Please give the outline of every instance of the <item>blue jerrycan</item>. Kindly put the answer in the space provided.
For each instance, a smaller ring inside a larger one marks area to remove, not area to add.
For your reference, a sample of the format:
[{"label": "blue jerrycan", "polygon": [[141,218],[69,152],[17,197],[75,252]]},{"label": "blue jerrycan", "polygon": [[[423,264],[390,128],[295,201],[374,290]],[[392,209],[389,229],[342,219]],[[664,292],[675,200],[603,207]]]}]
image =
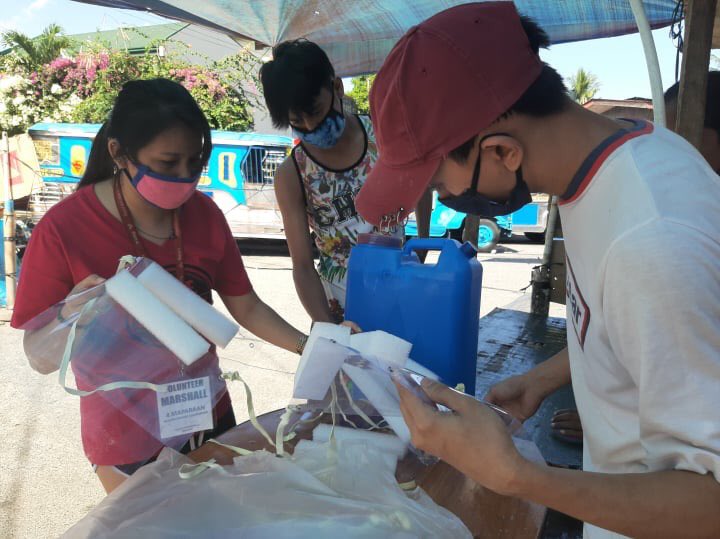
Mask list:
[{"label": "blue jerrycan", "polygon": [[[463,382],[467,393],[474,396],[475,388],[479,315],[482,278],[482,268],[476,257],[477,252],[471,244],[448,239],[410,239],[403,248],[399,239],[375,234],[361,234],[349,258],[345,318],[356,323],[365,331],[383,330],[414,344],[409,357],[439,375],[443,382],[452,387]],[[437,264],[422,264],[416,254],[417,250],[440,251]]]}]

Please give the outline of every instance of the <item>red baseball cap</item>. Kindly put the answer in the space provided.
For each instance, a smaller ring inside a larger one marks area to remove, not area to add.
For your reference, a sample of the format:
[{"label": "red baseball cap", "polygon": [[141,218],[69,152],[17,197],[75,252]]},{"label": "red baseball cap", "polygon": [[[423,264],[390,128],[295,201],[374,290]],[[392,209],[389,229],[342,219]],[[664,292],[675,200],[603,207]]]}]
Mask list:
[{"label": "red baseball cap", "polygon": [[441,12],[409,30],[393,48],[377,75],[370,93],[370,108],[378,144],[379,158],[355,201],[356,208],[364,219],[376,225],[405,218],[416,206],[443,158],[496,120],[514,104],[540,75],[544,64],[532,49],[513,3],[509,1],[464,4]]}]

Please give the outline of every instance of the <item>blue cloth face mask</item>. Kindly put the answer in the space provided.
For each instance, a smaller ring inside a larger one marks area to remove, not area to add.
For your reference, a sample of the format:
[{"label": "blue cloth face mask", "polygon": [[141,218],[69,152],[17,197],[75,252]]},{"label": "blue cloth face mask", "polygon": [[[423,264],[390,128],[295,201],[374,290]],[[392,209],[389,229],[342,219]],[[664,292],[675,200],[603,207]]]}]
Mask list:
[{"label": "blue cloth face mask", "polygon": [[334,147],[344,132],[346,120],[343,114],[335,110],[334,105],[335,92],[333,91],[330,109],[324,118],[312,131],[306,131],[293,127],[292,130],[295,137],[306,143],[321,149],[328,149]]},{"label": "blue cloth face mask", "polygon": [[[477,192],[480,170],[480,163],[482,148],[480,148],[474,169],[472,182],[469,188],[459,195],[452,195],[441,198],[440,202],[450,208],[464,213],[489,217],[494,217],[513,213],[532,201],[532,196],[528,186],[523,178],[521,166],[516,170],[516,184],[510,194],[507,201],[502,203],[494,201]],[[504,133],[493,133],[482,138],[480,144],[490,136],[505,135]]]}]

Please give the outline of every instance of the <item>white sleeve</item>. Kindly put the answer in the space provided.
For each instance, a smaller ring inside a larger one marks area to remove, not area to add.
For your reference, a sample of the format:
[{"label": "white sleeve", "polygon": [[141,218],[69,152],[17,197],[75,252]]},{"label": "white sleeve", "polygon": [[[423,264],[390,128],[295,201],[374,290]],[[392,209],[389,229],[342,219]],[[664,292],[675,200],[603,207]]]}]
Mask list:
[{"label": "white sleeve", "polygon": [[603,297],[605,320],[611,347],[638,386],[640,437],[650,471],[669,469],[687,470],[703,474],[710,472],[720,481],[720,243],[702,232],[682,224],[659,219],[638,227],[619,239],[610,249],[607,258]]}]

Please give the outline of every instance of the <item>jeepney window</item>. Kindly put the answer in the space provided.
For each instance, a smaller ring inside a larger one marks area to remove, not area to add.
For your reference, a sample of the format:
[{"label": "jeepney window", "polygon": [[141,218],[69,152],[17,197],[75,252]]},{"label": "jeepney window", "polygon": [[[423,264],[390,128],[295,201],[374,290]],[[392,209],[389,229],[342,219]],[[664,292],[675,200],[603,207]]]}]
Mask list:
[{"label": "jeepney window", "polygon": [[34,136],[33,141],[40,166],[47,165],[51,166],[60,164],[59,139],[58,137],[54,137]]},{"label": "jeepney window", "polygon": [[249,183],[263,185],[272,185],[274,181],[275,172],[287,155],[285,148],[279,147],[252,147],[249,152],[247,157],[244,162],[242,168],[245,181]]}]

